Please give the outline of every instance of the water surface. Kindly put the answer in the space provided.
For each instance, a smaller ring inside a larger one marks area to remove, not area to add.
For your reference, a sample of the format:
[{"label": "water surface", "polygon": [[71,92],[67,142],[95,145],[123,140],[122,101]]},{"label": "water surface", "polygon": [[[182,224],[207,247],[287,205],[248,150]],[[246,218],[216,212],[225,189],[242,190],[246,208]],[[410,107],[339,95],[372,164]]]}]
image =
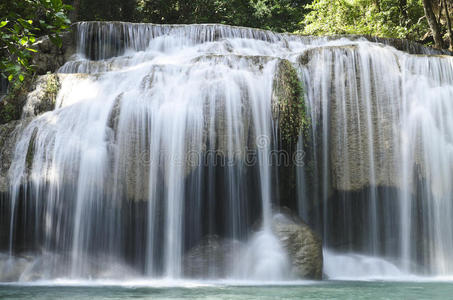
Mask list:
[{"label": "water surface", "polygon": [[58,284],[50,285],[28,285],[6,284],[0,285],[0,299],[449,299],[453,293],[453,284],[449,282],[375,282],[333,281],[311,282],[294,285],[248,286],[237,286],[217,284],[183,284],[175,287],[160,285],[155,287],[142,285],[121,285],[117,286],[101,285],[62,285]]}]

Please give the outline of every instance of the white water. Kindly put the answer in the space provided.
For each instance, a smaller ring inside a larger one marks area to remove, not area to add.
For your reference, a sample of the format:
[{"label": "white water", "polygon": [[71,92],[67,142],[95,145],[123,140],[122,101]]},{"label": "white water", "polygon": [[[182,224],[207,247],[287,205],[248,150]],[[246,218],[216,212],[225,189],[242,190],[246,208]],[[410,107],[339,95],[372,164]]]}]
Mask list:
[{"label": "white water", "polygon": [[[235,275],[245,279],[284,279],[287,274],[283,251],[270,229],[271,207],[271,168],[265,160],[272,144],[271,96],[278,51],[280,37],[264,32],[253,32],[274,43],[240,37],[249,31],[219,26],[190,26],[166,27],[124,24],[121,30],[131,30],[124,55],[104,60],[90,61],[84,55],[86,48],[90,54],[91,39],[87,44],[85,40],[91,33],[90,24],[80,24],[79,51],[75,59],[62,67],[61,72],[71,74],[63,76],[55,110],[38,117],[25,129],[17,146],[13,165],[10,170],[13,200],[11,224],[13,224],[20,190],[28,172],[26,155],[31,143],[35,144],[29,177],[30,203],[37,203],[32,208],[39,215],[36,226],[43,227],[42,242],[46,251],[70,254],[66,262],[70,277],[102,276],[91,261],[100,255],[108,257],[107,262],[126,264],[125,260],[131,253],[145,260],[145,272],[148,276],[181,277],[184,242],[200,239],[203,233],[217,230],[214,226],[224,226],[225,234],[234,239],[245,240],[249,234],[248,214],[251,191],[245,175],[246,170],[241,161],[248,146],[256,149],[258,182],[255,197],[262,209],[263,228],[252,240],[248,256],[255,264]],[[202,203],[205,191],[217,183],[215,178],[206,177],[206,170],[198,161],[206,150],[216,150],[223,156],[236,161],[223,169],[219,188],[225,193],[221,202],[212,194]],[[117,34],[119,29],[108,25],[100,31],[108,35],[99,37],[98,58],[105,58],[116,51],[109,34]],[[206,229],[201,226],[204,209],[226,205],[225,219],[213,220],[215,224]],[[129,224],[142,217],[147,217],[147,226]],[[268,142],[256,148],[254,138],[266,137]],[[228,38],[218,40],[213,37],[217,29]],[[132,250],[124,247],[131,243]]]},{"label": "white water", "polygon": [[[329,248],[339,246],[347,252],[362,252],[368,255],[392,258],[407,273],[435,274],[445,276],[451,275],[453,258],[451,250],[453,240],[452,221],[453,215],[451,181],[453,173],[452,147],[453,81],[453,57],[434,57],[409,55],[387,47],[382,47],[367,43],[361,43],[356,46],[322,48],[311,51],[304,73],[315,138],[321,136],[314,144],[314,176],[320,180],[307,196],[306,184],[300,183],[300,211],[305,212],[305,220],[324,231],[324,244]],[[299,171],[299,176],[303,181],[307,174]],[[357,278],[365,276],[358,271]],[[350,259],[345,265],[354,264]]]},{"label": "white water", "polygon": [[[348,245],[372,256],[348,255],[334,257],[326,251],[326,273],[334,278],[381,278],[410,273],[421,255],[429,274],[447,275],[453,273],[453,243],[451,198],[453,125],[450,121],[453,111],[453,58],[408,55],[393,48],[364,41],[313,39],[218,25],[161,26],[153,25],[84,23],[79,25],[78,53],[61,68],[61,90],[58,95],[56,109],[35,119],[25,128],[17,145],[13,164],[10,169],[11,189],[9,249],[13,255],[18,234],[14,224],[21,221],[30,232],[30,243],[37,243],[43,253],[51,253],[43,278],[67,277],[72,278],[111,277],[121,273],[173,280],[183,277],[184,252],[207,234],[220,234],[247,244],[244,254],[230,262],[234,267],[230,279],[273,281],[292,279],[287,256],[271,230],[271,208],[277,189],[274,185],[276,169],[266,163],[266,157],[276,144],[271,109],[272,88],[278,60],[288,58],[297,69],[304,83],[306,101],[313,127],[311,169],[298,169],[299,215],[322,232],[325,246]],[[255,149],[257,163],[252,169],[243,163],[247,149]],[[201,163],[208,151],[218,151],[227,163],[219,168],[219,157],[209,157],[206,166]],[[358,208],[348,192],[369,188],[357,197],[368,205]],[[263,226],[254,232],[251,223],[258,210]],[[24,194],[28,219],[17,219]],[[379,191],[378,186],[398,188],[396,194]],[[392,257],[404,263],[388,264],[382,257]],[[425,184],[414,182],[415,172],[420,172]],[[104,273],[106,265],[122,266]],[[335,199],[331,198],[332,187],[339,191]],[[424,237],[422,247],[414,236]],[[32,143],[33,157],[26,159]],[[308,54],[306,62],[299,59]]]},{"label": "white water", "polygon": [[324,271],[328,279],[333,280],[408,280],[409,277],[416,278],[416,277],[402,271],[394,264],[382,258],[374,256],[369,256],[351,253],[340,254],[327,250],[323,252],[325,266]]}]

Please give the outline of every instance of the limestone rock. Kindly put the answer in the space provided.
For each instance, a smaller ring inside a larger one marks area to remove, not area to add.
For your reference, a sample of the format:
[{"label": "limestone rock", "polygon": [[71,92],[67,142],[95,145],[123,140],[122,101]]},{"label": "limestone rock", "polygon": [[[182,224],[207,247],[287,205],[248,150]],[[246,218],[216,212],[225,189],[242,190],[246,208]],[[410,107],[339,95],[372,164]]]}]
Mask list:
[{"label": "limestone rock", "polygon": [[23,108],[22,118],[34,117],[39,115],[45,112],[53,110],[55,107],[56,99],[58,92],[60,88],[60,80],[59,75],[55,74],[48,74],[46,75],[40,76],[36,79],[35,86],[36,86],[34,90],[28,94],[26,102]]},{"label": "limestone rock", "polygon": [[306,124],[305,119],[305,110],[302,85],[298,77],[296,69],[291,64],[288,60],[281,60],[278,65],[275,77],[272,98],[272,111],[274,120],[278,120],[281,138],[283,142],[287,146],[293,146],[297,143],[298,137]]},{"label": "limestone rock", "polygon": [[[319,139],[317,144],[328,149],[329,174],[325,174],[329,181],[331,190],[348,191],[356,191],[371,186],[379,186],[398,187],[400,183],[400,177],[396,168],[397,151],[394,140],[398,114],[391,102],[398,98],[397,87],[395,83],[395,96],[385,92],[385,79],[399,83],[399,70],[397,62],[388,67],[368,58],[372,55],[381,55],[381,49],[378,45],[364,51],[357,45],[347,45],[345,46],[331,46],[311,48],[299,57],[299,62],[308,69],[310,76],[309,86],[313,95],[312,112],[316,123],[317,132],[313,135]],[[374,78],[373,75],[386,70],[388,78]],[[367,62],[366,67],[359,65],[363,62]]]},{"label": "limestone rock", "polygon": [[323,259],[322,244],[321,239],[305,224],[295,216],[289,213],[279,213],[273,216],[272,228],[274,233],[278,238],[287,252],[289,256],[292,268],[292,272],[298,277],[306,279],[322,279]]}]

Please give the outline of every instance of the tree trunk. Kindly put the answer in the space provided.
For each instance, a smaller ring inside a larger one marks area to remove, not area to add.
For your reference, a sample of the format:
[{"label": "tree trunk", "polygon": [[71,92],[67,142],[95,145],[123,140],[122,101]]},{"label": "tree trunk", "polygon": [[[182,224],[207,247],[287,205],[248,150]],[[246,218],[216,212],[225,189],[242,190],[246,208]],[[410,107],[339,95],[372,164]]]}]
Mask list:
[{"label": "tree trunk", "polygon": [[435,15],[433,11],[432,2],[432,0],[423,0],[425,16],[426,16],[428,23],[432,32],[435,44],[435,47],[440,48],[444,47],[443,46],[443,40],[442,40],[440,24],[438,23]]},{"label": "tree trunk", "polygon": [[446,20],[447,29],[449,37],[450,42],[450,46],[449,48],[452,52],[453,50],[453,32],[451,24],[451,20],[450,18],[449,11],[448,7],[447,0],[443,0],[443,5],[445,10]]}]

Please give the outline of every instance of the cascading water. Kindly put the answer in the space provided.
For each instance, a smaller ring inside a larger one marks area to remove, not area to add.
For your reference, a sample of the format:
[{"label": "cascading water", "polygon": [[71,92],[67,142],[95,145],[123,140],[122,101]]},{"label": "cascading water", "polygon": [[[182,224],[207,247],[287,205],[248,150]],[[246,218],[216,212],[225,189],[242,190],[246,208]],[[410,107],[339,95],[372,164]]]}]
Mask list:
[{"label": "cascading water", "polygon": [[[10,253],[13,253],[19,201],[24,197],[28,211],[36,214],[33,225],[40,230],[32,239],[47,252],[61,253],[48,269],[56,268],[64,260],[70,273],[57,275],[76,277],[103,276],[103,264],[131,264],[149,276],[182,277],[183,252],[206,234],[219,234],[240,241],[247,240],[253,220],[258,216],[256,210],[262,210],[263,226],[258,239],[265,238],[252,252],[253,266],[233,272],[230,276],[241,276],[247,279],[255,278],[255,268],[261,268],[257,277],[278,279],[285,274],[279,265],[282,248],[272,234],[270,226],[272,189],[272,169],[265,161],[272,142],[271,96],[277,57],[270,55],[261,57],[259,51],[274,41],[276,49],[281,38],[271,33],[219,26],[170,26],[82,23],[77,28],[79,42],[76,57],[61,68],[62,79],[55,110],[33,120],[22,132],[10,170],[11,190]],[[256,148],[257,166],[247,167],[243,158],[248,148]],[[263,137],[267,141],[257,147],[255,141]],[[280,259],[272,263],[273,255]],[[269,55],[276,51],[268,48]]]},{"label": "cascading water", "polygon": [[[0,208],[8,218],[7,233],[9,263],[0,266],[2,270],[25,264],[19,253],[41,253],[21,274],[20,280],[63,277],[81,278],[134,276],[184,278],[184,254],[207,236],[217,235],[235,241],[232,252],[241,254],[227,263],[233,266],[225,277],[240,279],[277,280],[292,278],[289,259],[272,228],[272,205],[279,205],[278,166],[269,164],[268,157],[279,145],[278,127],[273,118],[273,90],[279,62],[287,59],[297,71],[303,85],[310,130],[301,133],[296,149],[305,152],[305,165],[297,167],[297,202],[280,199],[282,203],[298,210],[299,215],[322,235],[326,258],[325,274],[333,277],[402,275],[401,271],[452,274],[453,258],[449,250],[453,244],[451,195],[453,126],[449,120],[453,110],[453,59],[447,56],[411,55],[391,47],[362,40],[313,38],[219,25],[164,25],[90,22],[77,24],[77,52],[59,71],[61,85],[54,109],[18,126],[19,137],[9,172],[9,194]],[[247,156],[252,149],[256,164],[248,163]],[[211,278],[215,272],[208,271],[204,277]]]},{"label": "cascading water", "polygon": [[[449,182],[453,166],[450,153],[452,128],[449,119],[453,95],[453,58],[446,56],[431,57],[409,55],[390,48],[366,43],[310,49],[303,57],[307,100],[311,108],[314,145],[313,155],[314,175],[320,181],[308,194],[306,189],[299,192],[300,211],[312,211],[305,219],[323,231],[324,245],[336,248],[344,253],[360,251],[373,256],[383,256],[400,262],[398,266],[406,272],[443,275],[451,274],[453,258],[450,251],[453,239],[451,228],[451,191]],[[335,260],[336,254],[329,253],[325,264]],[[354,272],[342,273],[348,277],[351,273],[361,274],[359,266]],[[306,172],[299,171],[299,178],[306,178]],[[331,276],[342,274],[341,270],[335,270]],[[342,260],[344,255],[336,258]]]}]

